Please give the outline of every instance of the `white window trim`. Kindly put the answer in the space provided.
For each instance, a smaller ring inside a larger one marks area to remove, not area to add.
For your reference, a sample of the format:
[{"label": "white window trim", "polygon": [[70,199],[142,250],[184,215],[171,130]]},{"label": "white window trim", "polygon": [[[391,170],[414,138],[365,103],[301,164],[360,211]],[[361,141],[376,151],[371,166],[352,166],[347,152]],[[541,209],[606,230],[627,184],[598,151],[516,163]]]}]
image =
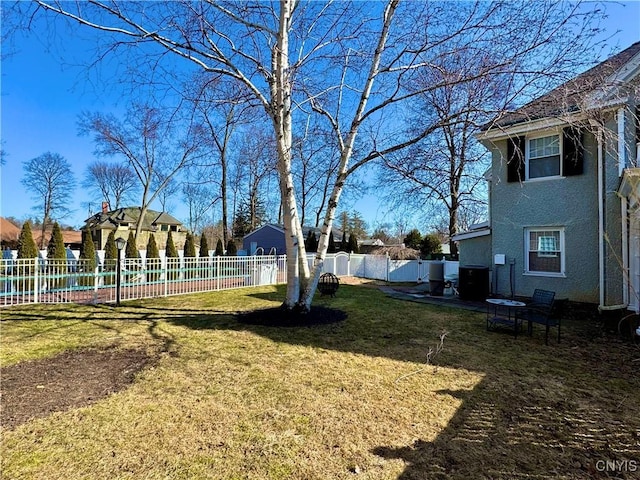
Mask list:
[{"label": "white window trim", "polygon": [[[525,268],[523,274],[529,276],[554,277],[566,278],[565,261],[566,263],[565,234],[565,227],[537,227],[524,227],[524,264]],[[561,259],[560,272],[552,272],[530,271],[529,266],[530,238],[530,231],[541,232],[560,232],[559,244]]]},{"label": "white window trim", "polygon": [[[565,178],[563,174],[563,142],[562,131],[554,130],[548,130],[546,131],[540,132],[530,136],[525,136],[525,181],[533,182],[536,181],[544,181],[554,179],[560,179]],[[531,139],[532,140],[552,136],[557,136],[559,144],[559,168],[560,174],[558,175],[530,178],[529,177],[530,144]]]}]

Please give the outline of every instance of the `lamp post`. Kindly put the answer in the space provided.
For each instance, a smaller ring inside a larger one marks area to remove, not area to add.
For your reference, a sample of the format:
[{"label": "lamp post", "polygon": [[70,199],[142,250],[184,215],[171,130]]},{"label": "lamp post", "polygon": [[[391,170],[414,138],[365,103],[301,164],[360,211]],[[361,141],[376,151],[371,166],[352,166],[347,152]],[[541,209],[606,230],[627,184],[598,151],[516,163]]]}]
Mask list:
[{"label": "lamp post", "polygon": [[116,267],[116,306],[120,306],[121,296],[121,251],[125,248],[127,241],[120,237],[115,240],[115,242],[118,252]]}]

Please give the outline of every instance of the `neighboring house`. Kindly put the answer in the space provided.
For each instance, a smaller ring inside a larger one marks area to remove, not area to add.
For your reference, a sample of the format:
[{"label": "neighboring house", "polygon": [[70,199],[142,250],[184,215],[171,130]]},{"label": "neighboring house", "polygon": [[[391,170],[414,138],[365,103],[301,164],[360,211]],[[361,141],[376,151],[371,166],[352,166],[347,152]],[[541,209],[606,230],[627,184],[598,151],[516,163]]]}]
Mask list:
[{"label": "neighboring house", "polygon": [[[135,232],[141,209],[137,207],[128,207],[110,211],[105,211],[96,214],[86,220],[85,225],[91,232],[94,243],[98,250],[104,249],[109,233],[113,231],[117,237],[128,238],[129,231]],[[153,232],[158,249],[164,249],[169,231],[171,231],[174,243],[177,249],[183,248],[186,237],[186,231],[181,222],[166,212],[159,212],[152,210],[147,210],[143,221],[142,230],[136,241],[138,249],[145,249],[149,238],[149,234]]]},{"label": "neighboring house", "polygon": [[[76,251],[81,248],[82,242],[82,232],[71,230],[61,230],[64,246]],[[32,227],[33,229],[32,234],[35,242],[38,247],[42,244],[46,250],[51,238],[52,232],[52,227],[44,231],[44,242],[41,243],[42,233],[39,227]]]},{"label": "neighboring house", "polygon": [[554,290],[557,298],[598,304],[601,309],[639,308],[640,286],[640,174],[638,108],[640,93],[640,41],[630,47],[541,97],[485,126],[477,138],[492,152],[492,165],[486,176],[489,181],[489,222],[454,236],[460,246],[460,265],[480,265],[490,268],[493,294],[530,296],[536,288]]},{"label": "neighboring house", "polygon": [[[0,216],[0,239],[3,248],[16,249],[21,230],[13,224]],[[79,249],[82,243],[82,235],[80,231],[66,230],[61,230],[63,241],[66,247],[73,249]],[[38,249],[41,244],[42,232],[40,226],[32,226],[32,235]],[[50,240],[52,232],[52,227],[48,227],[44,234],[44,243],[45,249]]]},{"label": "neighboring house", "polygon": [[385,246],[384,242],[380,239],[376,238],[366,239],[358,240],[358,246],[361,254],[365,254],[372,253],[380,248]]},{"label": "neighboring house", "polygon": [[[260,227],[243,237],[243,248],[249,255],[253,255],[257,250],[259,254],[273,254],[282,255],[286,254],[285,235],[283,226],[269,223]],[[317,240],[320,234],[320,229],[311,227],[302,227],[305,240],[310,230],[314,231]],[[333,228],[334,242],[339,243],[342,239],[342,232]]]},{"label": "neighboring house", "polygon": [[16,226],[8,220],[4,218],[0,217],[0,241],[2,248],[16,249],[21,229]]}]

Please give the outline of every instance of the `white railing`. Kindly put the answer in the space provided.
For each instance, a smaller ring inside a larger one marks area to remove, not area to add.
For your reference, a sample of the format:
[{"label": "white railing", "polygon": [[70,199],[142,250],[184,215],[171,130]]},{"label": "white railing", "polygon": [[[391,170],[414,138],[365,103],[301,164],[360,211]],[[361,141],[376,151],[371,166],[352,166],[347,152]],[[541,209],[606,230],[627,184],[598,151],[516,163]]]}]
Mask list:
[{"label": "white railing", "polygon": [[[121,263],[120,300],[127,300],[221,290],[250,286],[269,285],[286,282],[285,256],[253,256],[246,257],[169,258],[161,259],[123,259]],[[0,306],[36,303],[108,303],[116,301],[117,264],[116,260],[106,260],[94,270],[86,260],[2,259],[0,263]]]},{"label": "white railing", "polygon": [[[120,300],[128,300],[222,290],[252,286],[286,283],[286,256],[265,255],[232,257],[216,256],[197,258],[125,259],[121,260]],[[104,260],[94,269],[87,260],[48,260],[40,259],[0,259],[0,306],[39,303],[110,303],[116,301],[117,264],[116,260]],[[395,261],[385,256],[339,253],[326,255],[322,271],[342,276],[352,276],[396,282],[428,282],[429,266],[432,261],[414,260]],[[447,261],[443,263],[445,278],[457,275],[459,263]],[[309,254],[308,263],[313,264],[313,254]]]}]

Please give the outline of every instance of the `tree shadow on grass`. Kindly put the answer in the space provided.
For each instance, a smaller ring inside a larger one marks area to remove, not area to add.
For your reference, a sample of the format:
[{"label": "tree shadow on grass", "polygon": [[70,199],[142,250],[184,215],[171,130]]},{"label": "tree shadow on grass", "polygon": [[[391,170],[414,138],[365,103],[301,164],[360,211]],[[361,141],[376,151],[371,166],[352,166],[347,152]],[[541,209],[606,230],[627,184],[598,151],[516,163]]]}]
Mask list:
[{"label": "tree shadow on grass", "polygon": [[[429,479],[538,479],[639,478],[640,464],[635,472],[630,470],[640,458],[640,421],[637,414],[637,394],[640,384],[634,365],[638,350],[626,344],[612,344],[611,340],[586,339],[577,326],[563,333],[563,343],[544,346],[543,337],[513,337],[485,331],[484,315],[464,313],[456,314],[446,309],[450,333],[442,355],[434,360],[438,366],[482,373],[483,379],[470,390],[438,390],[435,395],[450,396],[461,405],[435,438],[418,438],[408,444],[390,443],[374,447],[370,453],[389,460],[401,459],[406,466],[398,480]],[[436,343],[445,310],[393,300],[392,307],[401,313],[392,321],[376,318],[374,309],[365,314],[345,308],[351,315],[342,322],[323,325],[284,328],[259,322],[243,323],[234,312],[133,304],[118,308],[118,320],[148,321],[152,326],[164,321],[195,330],[249,331],[273,341],[423,364],[428,347]],[[111,309],[105,308],[82,313],[86,320],[108,319]],[[341,308],[350,301],[346,295],[340,299],[319,301],[320,305]],[[263,300],[280,300],[280,291],[273,293],[251,293]],[[373,304],[383,301],[378,292],[370,290],[365,293]],[[421,309],[419,323],[411,320],[417,314],[401,315],[410,308]],[[616,471],[606,470],[606,462],[616,462],[622,466]],[[421,374],[428,383],[430,374],[430,370]]]},{"label": "tree shadow on grass", "polygon": [[[444,354],[434,361],[440,366],[482,373],[483,379],[471,390],[440,390],[435,394],[450,396],[461,404],[455,414],[434,439],[418,439],[407,445],[388,444],[374,447],[371,453],[387,460],[400,459],[407,465],[398,480],[429,479],[532,479],[638,478],[638,471],[604,471],[607,461],[633,468],[640,455],[640,425],[634,393],[640,389],[640,383],[633,369],[634,347],[584,339],[581,330],[566,331],[563,343],[545,346],[543,336],[514,338],[509,334],[485,331],[484,315],[464,313],[459,318],[447,310],[452,317],[450,340],[446,341]],[[194,329],[223,329],[249,331],[274,341],[415,363],[424,363],[426,349],[436,343],[439,326],[428,319],[443,314],[443,309],[419,306],[425,310],[422,324],[404,323],[402,315],[395,325],[351,316],[338,323],[311,326],[303,324],[286,328],[270,325],[267,321],[247,323],[235,315],[164,309],[158,311],[168,322]],[[263,299],[273,300],[273,294],[257,294]],[[397,309],[406,309],[406,303],[397,300]],[[335,304],[328,300],[321,303],[323,307]],[[501,354],[510,359],[501,362]],[[370,301],[377,302],[373,293]]]}]

